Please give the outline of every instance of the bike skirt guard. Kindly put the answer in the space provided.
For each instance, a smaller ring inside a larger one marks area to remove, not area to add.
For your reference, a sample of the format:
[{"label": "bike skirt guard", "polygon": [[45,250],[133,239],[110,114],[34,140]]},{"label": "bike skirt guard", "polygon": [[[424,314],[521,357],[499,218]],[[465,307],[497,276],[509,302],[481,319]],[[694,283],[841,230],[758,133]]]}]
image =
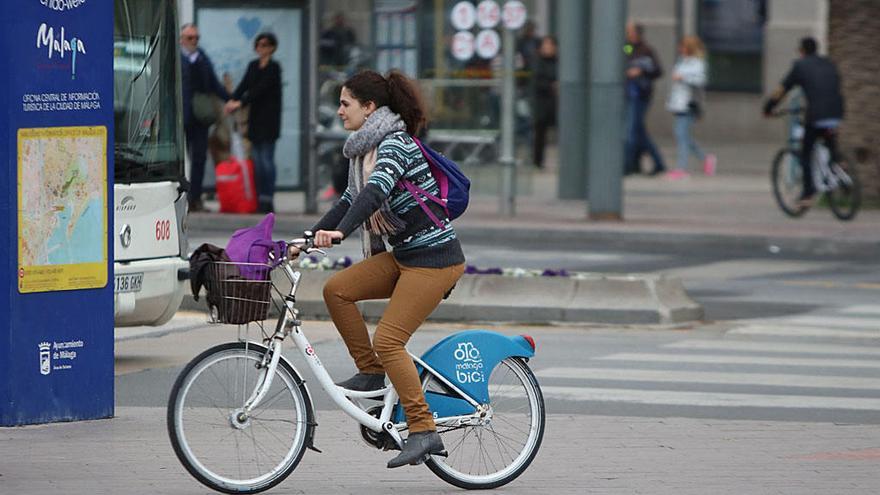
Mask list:
[{"label": "bike skirt guard", "polygon": [[[489,402],[488,380],[491,373],[500,362],[509,357],[531,358],[535,353],[531,339],[521,335],[510,337],[489,330],[466,330],[446,337],[424,353],[420,358],[430,367],[479,403],[484,404]],[[476,410],[469,402],[454,395],[430,389],[425,392],[426,400],[435,418],[473,414]],[[397,423],[405,422],[404,412],[399,401],[391,418]],[[417,364],[417,369],[420,375],[425,372],[422,366]]]}]

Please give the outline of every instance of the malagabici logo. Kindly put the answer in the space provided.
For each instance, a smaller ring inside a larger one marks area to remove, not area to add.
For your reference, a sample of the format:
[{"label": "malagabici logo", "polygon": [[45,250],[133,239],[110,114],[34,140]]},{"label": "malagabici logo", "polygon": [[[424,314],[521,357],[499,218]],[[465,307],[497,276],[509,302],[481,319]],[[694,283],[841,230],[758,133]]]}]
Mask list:
[{"label": "malagabici logo", "polygon": [[72,10],[79,7],[84,5],[86,2],[86,0],[38,0],[42,5],[52,10],[59,11],[63,11]]},{"label": "malagabici logo", "polygon": [[456,380],[460,383],[464,384],[485,382],[484,364],[479,349],[471,342],[464,342],[458,344],[453,354],[454,359],[458,362],[455,364]]},{"label": "malagabici logo", "polygon": [[50,60],[57,54],[58,58],[63,59],[69,55],[71,59],[71,69],[72,79],[76,79],[76,66],[77,54],[86,55],[86,47],[83,41],[76,37],[66,38],[65,28],[62,26],[57,32],[53,27],[49,27],[46,23],[42,23],[37,31],[36,40],[36,48],[46,48],[47,54]]}]

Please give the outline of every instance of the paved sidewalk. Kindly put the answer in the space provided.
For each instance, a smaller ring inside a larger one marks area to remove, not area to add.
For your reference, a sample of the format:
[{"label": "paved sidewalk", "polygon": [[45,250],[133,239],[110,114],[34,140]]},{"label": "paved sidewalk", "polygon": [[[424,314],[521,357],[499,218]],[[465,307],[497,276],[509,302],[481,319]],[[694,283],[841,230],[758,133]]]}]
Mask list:
[{"label": "paved sidewalk", "polygon": [[[826,254],[880,250],[880,210],[864,210],[851,222],[838,222],[827,209],[815,208],[799,220],[785,217],[773,200],[769,178],[770,161],[778,146],[771,143],[739,144],[732,145],[706,144],[705,148],[718,153],[719,170],[716,176],[707,178],[696,172],[688,180],[670,181],[660,177],[636,176],[624,178],[623,222],[589,221],[585,200],[557,200],[556,149],[548,150],[548,170],[540,172],[525,171],[533,176],[523,187],[527,192],[517,197],[515,217],[500,216],[497,196],[476,191],[466,214],[454,223],[464,240],[475,242],[515,242],[520,239],[545,239],[551,242],[587,242],[595,240],[656,243],[709,242],[739,245],[748,248],[766,248],[773,246],[786,250]],[[318,216],[304,215],[304,198],[302,192],[279,192],[276,196],[278,232],[295,232],[311,225]],[[191,216],[190,223],[204,229],[230,231],[238,226],[253,224],[256,217],[213,213],[200,213]],[[666,145],[665,155],[672,158],[674,150]],[[324,201],[320,206],[322,213],[331,205]],[[208,202],[208,206],[217,211],[217,202]]]},{"label": "paved sidewalk", "polygon": [[[877,464],[880,460],[880,432],[875,426],[816,423],[550,415],[541,450],[532,465],[518,480],[492,493],[517,494],[738,494],[871,494],[880,492]],[[210,492],[191,477],[174,456],[167,436],[164,408],[118,408],[112,421],[94,421],[0,429],[0,493],[36,495],[52,494],[81,495],[205,494]],[[316,444],[324,453],[307,452],[296,471],[268,494],[375,494],[462,493],[422,467],[388,470],[383,466],[393,453],[375,451],[362,442],[354,424],[338,411],[319,411]]]}]

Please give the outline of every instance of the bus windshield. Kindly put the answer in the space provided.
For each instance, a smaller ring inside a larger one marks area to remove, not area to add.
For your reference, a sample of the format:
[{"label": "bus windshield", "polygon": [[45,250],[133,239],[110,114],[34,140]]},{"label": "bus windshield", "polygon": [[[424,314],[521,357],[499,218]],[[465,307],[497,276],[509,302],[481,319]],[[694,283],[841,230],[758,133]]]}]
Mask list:
[{"label": "bus windshield", "polygon": [[169,181],[181,181],[184,176],[184,151],[180,107],[179,56],[174,0],[115,0],[114,41],[115,182],[122,183]]}]

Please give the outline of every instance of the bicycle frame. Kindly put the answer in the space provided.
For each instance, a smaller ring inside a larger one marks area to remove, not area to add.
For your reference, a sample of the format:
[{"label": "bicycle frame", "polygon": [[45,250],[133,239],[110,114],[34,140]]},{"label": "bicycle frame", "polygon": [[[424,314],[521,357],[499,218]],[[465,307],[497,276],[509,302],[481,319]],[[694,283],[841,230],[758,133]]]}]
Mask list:
[{"label": "bicycle frame", "polygon": [[[335,384],[303,332],[301,323],[298,317],[298,311],[294,306],[296,292],[301,279],[301,273],[293,269],[290,263],[286,261],[281,265],[291,284],[290,293],[284,298],[285,310],[279,318],[279,322],[268,346],[271,357],[268,364],[264,366],[258,384],[245,405],[244,412],[248,413],[259,405],[272,384],[272,379],[281,357],[283,339],[289,335],[321,386],[339,408],[359,423],[372,431],[388,433],[398,446],[402,446],[403,441],[398,430],[406,423],[396,423],[391,419],[399,397],[392,385],[377,391],[363,392],[347,390]],[[435,378],[456,393],[475,408],[474,414],[435,418],[436,423],[458,425],[491,419],[489,411],[469,394],[444,377],[421,359],[410,353],[414,361]],[[350,399],[376,398],[382,396],[382,405],[378,417],[374,416]]]},{"label": "bicycle frame", "polygon": [[[834,190],[842,184],[852,186],[853,182],[849,175],[835,163],[830,155],[830,151],[825,142],[826,138],[823,134],[815,143],[811,159],[814,186],[819,192],[824,193]],[[780,114],[788,116],[789,142],[789,147],[799,156],[805,131],[800,100],[800,96],[793,96],[789,109]],[[799,163],[793,165],[800,167]]]}]

